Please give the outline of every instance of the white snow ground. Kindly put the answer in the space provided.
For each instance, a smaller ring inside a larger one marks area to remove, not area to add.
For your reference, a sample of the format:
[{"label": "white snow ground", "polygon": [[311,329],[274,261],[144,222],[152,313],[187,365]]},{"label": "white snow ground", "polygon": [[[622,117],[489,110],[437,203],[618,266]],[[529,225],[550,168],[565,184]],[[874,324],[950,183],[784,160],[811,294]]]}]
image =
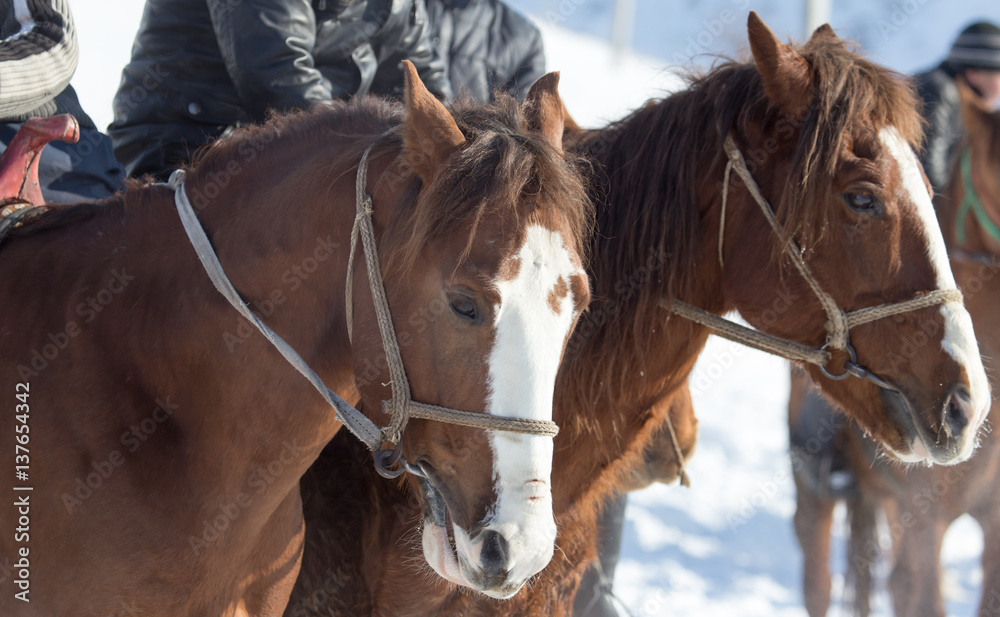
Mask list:
[{"label": "white snow ground", "polygon": [[[698,449],[689,467],[692,489],[659,485],[630,496],[622,559],[616,580],[615,591],[635,616],[675,615],[765,617],[804,615],[800,585],[801,557],[791,527],[795,496],[787,453],[786,405],[788,388],[787,362],[713,338],[696,366],[692,386],[701,431]],[[532,14],[545,36],[549,68],[562,71],[561,92],[573,116],[586,127],[620,117],[649,98],[661,96],[680,83],[667,64],[711,63],[710,54],[735,54],[745,46],[745,14],[752,5],[781,37],[801,38],[802,4],[788,0],[678,0],[671,2],[638,0],[633,44],[649,56],[630,54],[617,59],[603,40],[610,30],[610,0],[515,0],[511,3]],[[1000,4],[993,0],[905,0],[875,3],[864,0],[835,0],[833,24],[840,33],[860,41],[875,58],[900,71],[913,71],[932,64],[946,51],[955,33],[972,19],[987,17],[1000,23]],[[139,0],[74,0],[73,5],[81,45],[80,66],[73,81],[85,108],[102,128],[112,120],[111,103],[143,9]],[[978,604],[982,534],[967,517],[954,525],[945,540],[945,557],[949,615],[973,615]],[[887,595],[882,591],[876,601],[877,615],[892,614]],[[836,571],[843,571],[845,553],[838,545],[834,558]],[[830,615],[849,613],[834,606]],[[842,581],[835,580],[835,596]]]}]

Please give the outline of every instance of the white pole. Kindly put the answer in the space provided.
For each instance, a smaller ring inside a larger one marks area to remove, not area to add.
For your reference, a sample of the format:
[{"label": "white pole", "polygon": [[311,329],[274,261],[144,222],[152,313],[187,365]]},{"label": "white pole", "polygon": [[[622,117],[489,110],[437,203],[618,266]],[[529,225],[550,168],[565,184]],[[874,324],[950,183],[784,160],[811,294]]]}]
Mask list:
[{"label": "white pole", "polygon": [[630,46],[635,13],[635,4],[634,0],[616,0],[613,19],[612,42],[613,51],[616,58],[622,58]]},{"label": "white pole", "polygon": [[805,30],[804,40],[809,38],[816,28],[830,21],[831,9],[832,0],[806,0],[806,7]]}]

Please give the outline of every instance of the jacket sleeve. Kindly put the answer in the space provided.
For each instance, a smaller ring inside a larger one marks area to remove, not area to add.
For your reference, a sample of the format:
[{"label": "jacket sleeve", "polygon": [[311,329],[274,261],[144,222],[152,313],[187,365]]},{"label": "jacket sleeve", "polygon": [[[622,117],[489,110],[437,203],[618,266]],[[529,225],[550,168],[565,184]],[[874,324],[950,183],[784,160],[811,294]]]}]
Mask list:
[{"label": "jacket sleeve", "polygon": [[923,114],[927,122],[924,147],[920,160],[935,192],[942,192],[948,183],[950,172],[949,168],[952,149],[957,138],[955,124],[960,121],[960,113],[957,89],[954,84],[945,82],[950,78],[943,75],[932,75],[918,82],[918,93],[924,104]]},{"label": "jacket sleeve", "polygon": [[539,78],[545,74],[545,56],[541,33],[533,24],[525,20],[524,35],[525,53],[514,72],[504,84],[497,84],[497,87],[507,90],[511,95],[516,96],[520,101],[524,99],[531,85]]},{"label": "jacket sleeve", "polygon": [[331,85],[314,66],[313,50],[316,40],[316,17],[309,0],[243,0],[235,4],[229,0],[208,0],[212,23],[227,70],[240,95],[244,107],[256,121],[264,120],[268,109],[284,111],[296,108],[306,109],[316,102],[331,100]]},{"label": "jacket sleeve", "polygon": [[[452,86],[446,71],[446,65],[431,41],[431,29],[424,0],[414,0],[412,9],[409,14],[405,28],[397,48],[382,64],[398,75],[393,91],[400,97],[403,93],[403,83],[401,65],[402,60],[411,60],[428,90],[439,98],[450,99],[453,95]],[[385,78],[380,76],[380,83],[386,83]]]},{"label": "jacket sleeve", "polygon": [[67,0],[28,0],[11,3],[15,18],[21,28],[18,33],[0,41],[0,117],[7,118],[21,116],[36,109],[63,91],[69,84],[78,62],[78,46],[75,27]]}]

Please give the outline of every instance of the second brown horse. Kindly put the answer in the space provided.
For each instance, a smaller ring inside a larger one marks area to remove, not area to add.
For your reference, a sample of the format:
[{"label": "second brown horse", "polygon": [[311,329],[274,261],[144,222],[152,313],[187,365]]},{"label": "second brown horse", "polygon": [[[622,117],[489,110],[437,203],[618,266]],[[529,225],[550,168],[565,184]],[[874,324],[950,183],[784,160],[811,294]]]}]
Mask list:
[{"label": "second brown horse", "polygon": [[[599,512],[604,502],[629,483],[647,442],[669,415],[675,424],[680,450],[689,455],[696,436],[689,406],[683,403],[688,375],[710,332],[661,308],[661,301],[677,299],[720,315],[734,309],[763,331],[818,348],[826,339],[826,318],[817,298],[783,253],[788,238],[794,238],[820,284],[840,307],[849,310],[906,300],[925,292],[954,287],[929,195],[911,147],[921,136],[913,96],[903,79],[849,51],[827,26],[800,49],[781,43],[753,13],[747,26],[753,62],[724,64],[680,93],[649,104],[603,130],[584,132],[570,125],[567,143],[594,163],[598,229],[593,238],[591,277],[595,300],[572,337],[557,381],[555,417],[563,429],[556,442],[552,489],[560,537],[553,563],[513,599],[498,604],[431,576],[421,564],[412,542],[419,524],[419,508],[401,498],[405,493],[357,483],[342,486],[334,477],[348,453],[328,451],[303,485],[308,534],[303,571],[286,615],[435,615],[569,615],[582,574],[594,557]],[[859,379],[835,381],[812,369],[825,391],[851,409],[855,418],[902,458],[948,462],[967,457],[987,406],[986,382],[968,315],[960,303],[952,302],[857,327],[852,334],[858,359],[894,386],[891,392]],[[725,185],[727,135],[743,150],[763,194],[775,203],[782,232],[777,235],[742,182]],[[914,357],[896,359],[886,353],[896,342],[931,329],[930,342]],[[350,509],[337,505],[345,492],[353,497]],[[827,368],[838,373],[846,353]]]}]

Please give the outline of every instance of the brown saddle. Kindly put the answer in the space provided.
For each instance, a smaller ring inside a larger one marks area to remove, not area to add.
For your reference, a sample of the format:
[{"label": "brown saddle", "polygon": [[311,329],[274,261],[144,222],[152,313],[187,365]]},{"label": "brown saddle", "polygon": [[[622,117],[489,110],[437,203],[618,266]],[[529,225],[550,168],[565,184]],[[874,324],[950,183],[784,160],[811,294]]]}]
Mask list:
[{"label": "brown saddle", "polygon": [[38,165],[40,154],[47,143],[57,140],[73,143],[79,140],[80,132],[78,121],[72,115],[65,114],[44,118],[31,118],[24,122],[0,158],[0,242],[9,231],[26,220],[44,211],[44,200],[38,178]]}]

